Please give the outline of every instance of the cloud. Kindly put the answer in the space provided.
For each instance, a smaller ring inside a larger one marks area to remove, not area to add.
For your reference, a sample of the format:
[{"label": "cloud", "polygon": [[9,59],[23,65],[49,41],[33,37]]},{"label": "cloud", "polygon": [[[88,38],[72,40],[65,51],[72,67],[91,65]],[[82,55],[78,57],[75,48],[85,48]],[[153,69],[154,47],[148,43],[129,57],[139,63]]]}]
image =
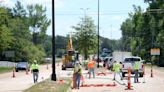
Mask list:
[{"label": "cloud", "polygon": [[[77,24],[78,22],[78,20],[74,19],[76,20],[68,19],[66,20],[68,21],[63,23],[63,21],[61,21],[57,19],[56,18],[55,27],[55,35],[59,35],[66,36],[67,33],[68,35],[71,31],[73,31],[71,32],[76,31],[72,29],[72,26]],[[51,24],[48,28],[47,33],[49,35],[53,34],[52,33],[52,26]]]},{"label": "cloud", "polygon": [[[52,0],[18,0],[20,1],[25,5],[29,5],[40,4],[47,8],[47,9],[51,9],[52,5]],[[55,7],[58,8],[63,7],[64,2],[62,1],[64,0],[55,0]]]},{"label": "cloud", "polygon": [[0,0],[0,4],[4,5],[2,6],[8,6],[6,7],[12,8],[15,4],[13,0]]},{"label": "cloud", "polygon": [[[38,4],[42,5],[48,9],[46,10],[51,10],[52,5],[52,1],[51,3],[52,0],[17,0],[20,1],[23,5],[23,6],[27,7],[25,6],[30,5]],[[16,2],[16,0],[0,0],[0,4],[4,5],[11,8],[14,7],[14,6]],[[56,8],[60,8],[64,6],[64,1],[62,0],[55,0],[55,6]]]}]

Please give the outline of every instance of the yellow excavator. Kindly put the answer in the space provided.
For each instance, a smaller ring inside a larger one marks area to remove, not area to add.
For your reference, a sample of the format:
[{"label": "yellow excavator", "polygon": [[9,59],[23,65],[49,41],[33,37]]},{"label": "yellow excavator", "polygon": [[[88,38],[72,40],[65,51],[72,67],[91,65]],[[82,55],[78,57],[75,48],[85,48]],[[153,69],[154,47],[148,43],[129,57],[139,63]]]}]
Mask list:
[{"label": "yellow excavator", "polygon": [[62,57],[62,70],[66,70],[66,68],[74,68],[74,66],[77,59],[78,61],[79,55],[78,51],[76,51],[73,49],[72,42],[71,34],[70,34],[67,47],[65,53]]}]

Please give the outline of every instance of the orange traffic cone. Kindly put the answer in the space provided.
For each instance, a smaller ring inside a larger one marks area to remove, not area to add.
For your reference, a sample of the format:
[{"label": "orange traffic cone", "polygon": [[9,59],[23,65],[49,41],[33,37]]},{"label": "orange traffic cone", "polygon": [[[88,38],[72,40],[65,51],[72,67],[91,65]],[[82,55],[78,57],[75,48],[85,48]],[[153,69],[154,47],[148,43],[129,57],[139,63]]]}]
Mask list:
[{"label": "orange traffic cone", "polygon": [[128,71],[128,85],[126,89],[124,90],[134,90],[130,87],[132,87],[131,84],[131,68],[129,66]]},{"label": "orange traffic cone", "polygon": [[15,68],[13,68],[13,72],[12,77],[15,78],[16,77],[15,74]]}]

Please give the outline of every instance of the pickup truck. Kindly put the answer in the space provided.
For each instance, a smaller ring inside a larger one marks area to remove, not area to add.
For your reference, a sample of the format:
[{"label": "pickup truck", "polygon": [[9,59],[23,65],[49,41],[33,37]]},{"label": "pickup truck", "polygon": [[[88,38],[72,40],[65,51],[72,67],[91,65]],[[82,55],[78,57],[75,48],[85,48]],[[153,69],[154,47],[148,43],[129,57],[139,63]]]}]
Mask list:
[{"label": "pickup truck", "polygon": [[145,61],[140,58],[142,57],[132,56],[130,57],[126,57],[122,63],[122,70],[121,68],[122,73],[122,77],[125,77],[125,74],[128,73],[128,69],[130,66],[131,70],[131,74],[134,74],[134,63],[137,61],[141,62],[140,63],[139,73],[139,77],[143,77],[144,70],[143,69],[144,66],[143,61]]}]

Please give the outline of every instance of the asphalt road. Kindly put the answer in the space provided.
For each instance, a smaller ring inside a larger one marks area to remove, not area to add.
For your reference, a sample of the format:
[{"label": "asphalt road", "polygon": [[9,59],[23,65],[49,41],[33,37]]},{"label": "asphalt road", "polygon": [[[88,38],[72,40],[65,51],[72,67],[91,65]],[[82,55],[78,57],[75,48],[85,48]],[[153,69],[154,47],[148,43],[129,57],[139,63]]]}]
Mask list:
[{"label": "asphalt road", "polygon": [[[20,72],[15,72],[15,78],[12,77],[13,72],[12,74],[12,72],[1,74],[0,75],[0,92],[21,92],[26,89],[32,86],[33,85],[34,85],[33,81],[32,74],[31,72],[28,72],[28,76],[25,71],[18,71]],[[40,66],[39,78],[38,80],[39,82],[45,79],[50,77],[51,73],[51,69],[49,64],[49,68],[47,71],[47,66],[45,65],[41,65],[43,66]]]},{"label": "asphalt road", "polygon": [[[152,79],[150,76],[150,67],[146,67],[146,71],[145,80],[142,78],[139,79],[140,83],[136,83],[132,82],[134,81],[133,75],[131,78],[131,83],[133,90],[125,90],[127,85],[127,82],[126,77],[123,81],[118,77],[117,76],[116,81],[111,80],[113,79],[113,74],[111,71],[104,69],[101,70],[97,69],[97,73],[101,71],[102,72],[108,72],[108,74],[106,76],[102,75],[98,76],[96,73],[96,78],[93,78],[89,79],[87,73],[88,72],[84,70],[83,72],[84,80],[84,84],[106,84],[112,84],[115,82],[116,86],[112,87],[100,86],[102,87],[92,87],[94,86],[88,87],[82,87],[78,90],[72,90],[69,92],[156,92],[154,91],[160,92],[164,92],[163,90],[164,86],[164,69],[162,68],[158,68],[154,67],[153,73],[154,77]],[[0,74],[0,92],[21,92],[26,89],[34,85],[32,77],[32,75],[29,71],[29,73],[27,76],[25,71],[20,72],[16,73],[16,77],[14,78],[12,78],[12,72],[3,74]],[[47,66],[45,65],[41,65],[40,68],[39,81],[41,81],[47,78],[50,78],[51,72],[51,65],[49,65],[49,69],[47,71]],[[64,77],[72,77],[73,71],[73,69],[68,69],[64,71],[62,70],[60,65],[56,65],[57,67],[56,71],[57,77],[57,78]],[[142,83],[145,81],[146,83]]]},{"label": "asphalt road", "polygon": [[[112,87],[103,86],[99,87],[92,87],[94,86],[86,87],[82,87],[79,89],[75,89],[71,91],[74,92],[164,92],[164,76],[163,78],[164,74],[164,68],[162,69],[157,68],[153,68],[153,77],[154,78],[150,77],[150,67],[146,67],[146,74],[144,79],[144,77],[139,79],[140,83],[134,83],[134,78],[132,74],[131,79],[131,83],[132,87],[130,87],[134,90],[125,90],[127,87],[127,79],[125,78],[124,80],[120,80],[119,76],[118,78],[117,76],[116,81],[111,80],[113,79],[113,74],[109,74],[105,76],[101,75],[103,76],[96,76],[96,78],[92,78],[92,79],[85,78],[85,80],[84,84],[90,85],[91,84],[113,84],[114,81],[116,84],[116,86]],[[106,70],[102,71],[105,72],[105,71]]]}]

